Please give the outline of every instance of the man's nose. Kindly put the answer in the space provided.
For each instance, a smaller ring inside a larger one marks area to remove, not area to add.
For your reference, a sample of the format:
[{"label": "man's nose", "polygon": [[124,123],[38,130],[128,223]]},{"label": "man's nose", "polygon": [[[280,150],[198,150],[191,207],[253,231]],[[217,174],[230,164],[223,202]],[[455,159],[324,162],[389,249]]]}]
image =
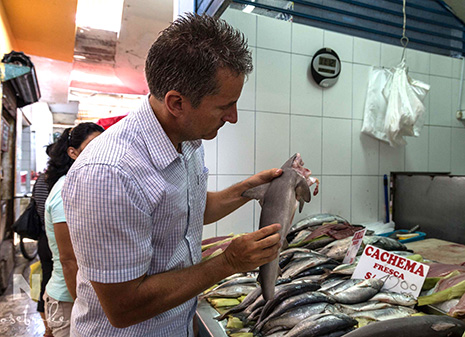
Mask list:
[{"label": "man's nose", "polygon": [[229,109],[227,114],[224,116],[223,121],[226,122],[233,124],[237,123],[238,119],[237,108],[236,104]]}]

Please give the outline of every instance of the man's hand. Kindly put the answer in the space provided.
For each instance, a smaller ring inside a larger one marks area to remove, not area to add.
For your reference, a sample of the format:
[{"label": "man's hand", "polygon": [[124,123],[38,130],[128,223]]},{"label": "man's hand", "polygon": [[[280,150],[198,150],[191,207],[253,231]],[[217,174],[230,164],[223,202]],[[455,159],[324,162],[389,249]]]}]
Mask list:
[{"label": "man's hand", "polygon": [[229,265],[233,270],[233,273],[244,272],[252,270],[273,260],[277,257],[281,246],[280,241],[280,234],[277,232],[281,229],[281,224],[272,224],[259,230],[239,237],[233,240],[224,253],[224,257]]},{"label": "man's hand", "polygon": [[104,311],[111,324],[118,328],[124,328],[144,321],[182,304],[226,277],[238,272],[246,272],[271,261],[278,256],[280,245],[279,224],[273,224],[252,233],[244,235],[233,240],[224,253],[210,259],[184,269],[174,270],[152,275],[143,275],[130,281],[119,283],[102,283],[90,281]]},{"label": "man's hand", "polygon": [[274,178],[278,177],[283,173],[282,169],[278,169],[275,168],[262,171],[258,173],[243,181],[243,183],[244,191],[266,183],[268,183],[274,179]]}]

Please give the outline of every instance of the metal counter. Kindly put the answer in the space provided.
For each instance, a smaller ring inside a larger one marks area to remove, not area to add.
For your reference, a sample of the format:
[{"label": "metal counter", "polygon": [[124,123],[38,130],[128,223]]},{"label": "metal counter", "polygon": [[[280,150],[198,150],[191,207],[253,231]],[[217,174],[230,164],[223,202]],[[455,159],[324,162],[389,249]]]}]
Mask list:
[{"label": "metal counter", "polygon": [[222,321],[218,321],[213,318],[220,314],[209,304],[209,302],[204,299],[203,300],[199,300],[196,313],[197,313],[199,326],[199,337],[227,337],[226,331],[225,329],[227,321],[226,319]]}]

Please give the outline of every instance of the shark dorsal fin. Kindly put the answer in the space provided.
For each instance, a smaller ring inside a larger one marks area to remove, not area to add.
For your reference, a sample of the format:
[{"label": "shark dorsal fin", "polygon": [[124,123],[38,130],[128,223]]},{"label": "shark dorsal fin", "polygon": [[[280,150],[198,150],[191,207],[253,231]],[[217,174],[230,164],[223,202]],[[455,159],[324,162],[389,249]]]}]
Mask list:
[{"label": "shark dorsal fin", "polygon": [[270,185],[270,183],[266,183],[253,188],[249,189],[242,193],[242,196],[253,199],[256,199],[260,201],[260,204],[264,203],[263,202],[264,197]]}]

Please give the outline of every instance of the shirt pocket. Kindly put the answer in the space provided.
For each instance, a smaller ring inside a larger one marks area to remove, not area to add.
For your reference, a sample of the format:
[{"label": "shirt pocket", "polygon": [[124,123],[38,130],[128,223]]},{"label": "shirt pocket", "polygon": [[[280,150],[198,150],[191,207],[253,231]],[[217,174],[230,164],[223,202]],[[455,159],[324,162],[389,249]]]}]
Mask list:
[{"label": "shirt pocket", "polygon": [[208,176],[209,172],[207,168],[204,168],[202,172],[195,175],[194,180],[191,186],[192,192],[192,198],[190,204],[190,221],[188,239],[193,261],[194,264],[200,262],[201,258],[201,242],[203,229],[204,215],[206,203]]},{"label": "shirt pocket", "polygon": [[203,218],[203,214],[205,209],[208,178],[209,172],[208,168],[204,167],[203,172],[196,174],[196,180],[193,185],[193,198],[194,196],[193,205],[195,209],[196,207],[196,211],[201,212]]}]

